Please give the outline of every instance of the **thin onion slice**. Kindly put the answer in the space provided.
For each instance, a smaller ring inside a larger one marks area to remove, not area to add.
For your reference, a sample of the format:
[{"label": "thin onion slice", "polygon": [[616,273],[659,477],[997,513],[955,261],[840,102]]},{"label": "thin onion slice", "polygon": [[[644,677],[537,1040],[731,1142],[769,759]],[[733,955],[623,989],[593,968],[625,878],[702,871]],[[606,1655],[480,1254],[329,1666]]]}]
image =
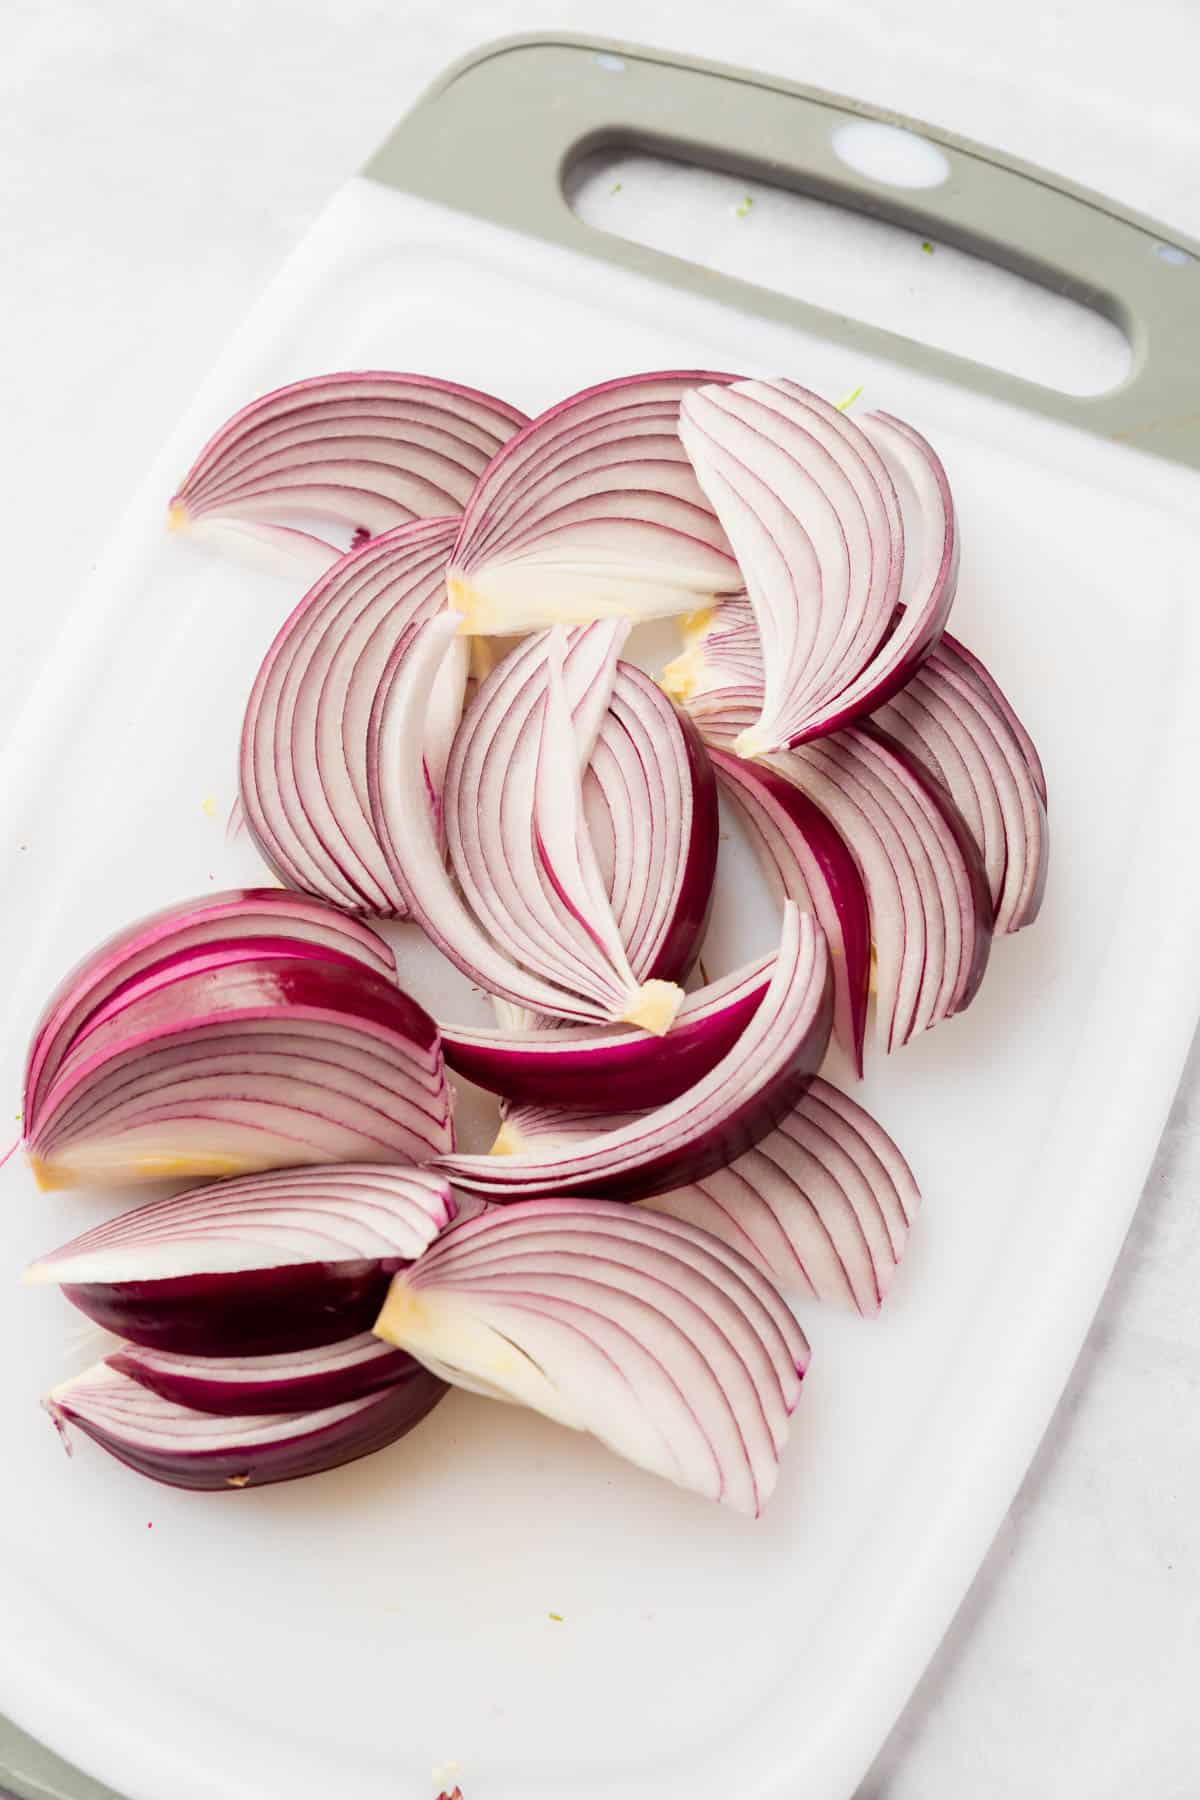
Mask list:
[{"label": "thin onion slice", "polygon": [[368,1331],[305,1350],[264,1355],[206,1356],[126,1344],[105,1359],[108,1367],[173,1403],[201,1412],[237,1418],[252,1415],[309,1412],[361,1399],[389,1388],[410,1375],[415,1365],[407,1354],[387,1345]]},{"label": "thin onion slice", "polygon": [[906,1160],[877,1121],[833,1085],[817,1077],[788,1118],[755,1147],[700,1182],[654,1198],[646,1205],[710,1232],[748,1258],[780,1289],[854,1308],[864,1315],[876,1314],[891,1285],[921,1199]]},{"label": "thin onion slice", "polygon": [[1040,907],[1047,875],[1048,833],[1043,776],[1036,750],[994,680],[974,658],[947,636],[922,669],[879,715],[879,723],[950,792],[983,857],[996,914],[995,932],[1012,933],[1033,922]]},{"label": "thin onion slice", "polygon": [[687,611],[744,585],[729,545],[696,480],[678,437],[680,401],[691,389],[734,379],[699,370],[638,375],[604,383],[571,396],[530,422],[497,453],[467,504],[451,561],[448,594],[468,633],[504,635],[610,617],[649,619]]},{"label": "thin onion slice", "polygon": [[774,959],[764,957],[684,997],[669,1037],[669,1055],[661,1041],[641,1030],[565,1026],[540,1030],[469,1028],[444,1023],[440,1027],[444,1056],[451,1068],[479,1086],[515,1101],[603,1111],[662,1105],[690,1089],[733,1049],[762,1002],[770,981]]},{"label": "thin onion slice", "polygon": [[772,767],[792,781],[822,810],[841,834],[859,866],[868,899],[875,964],[876,1030],[881,1049],[892,1050],[969,1005],[984,974],[992,936],[992,907],[981,857],[947,790],[886,733],[869,721],[772,759]]},{"label": "thin onion slice", "polygon": [[436,1164],[460,1186],[497,1202],[569,1193],[607,1199],[635,1199],[666,1191],[721,1167],[765,1135],[792,1108],[822,1062],[830,1035],[833,1007],[828,951],[818,923],[790,902],[785,902],[780,946],[768,990],[741,1038],[719,1063],[680,1097],[617,1130],[600,1133],[569,1148],[540,1155],[503,1156],[452,1154],[436,1158]]},{"label": "thin onion slice", "polygon": [[254,1355],[307,1349],[364,1331],[372,1321],[392,1273],[420,1256],[457,1213],[446,1179],[424,1170],[348,1164],[334,1167],[285,1170],[199,1188],[134,1208],[84,1233],[26,1269],[26,1283],[57,1283],[73,1303],[103,1328],[138,1344],[201,1355]]},{"label": "thin onion slice", "polygon": [[802,788],[762,761],[747,761],[714,749],[711,754],[720,786],[751,831],[762,870],[775,895],[814,912],[829,942],[835,999],[835,1034],[861,1077],[871,968],[871,928],[867,894],[856,859],[836,826]]},{"label": "thin onion slice", "polygon": [[[688,394],[681,405],[680,438],[736,552],[756,619],[763,657],[763,692],[760,717],[735,740],[736,753],[749,757],[809,741],[873,710],[900,688],[937,642],[953,601],[959,552],[952,501],[942,465],[924,438],[887,414],[868,414],[856,422],[788,380],[706,387]],[[901,475],[924,543],[921,567],[901,607],[906,535],[891,472]]]},{"label": "thin onion slice", "polygon": [[445,1379],[486,1396],[526,1405],[573,1429],[587,1431],[634,1464],[754,1517],[771,1495],[808,1356],[808,1345],[785,1304],[757,1269],[718,1240],[681,1222],[577,1200],[544,1200],[486,1213],[450,1230],[419,1264],[395,1279],[375,1330]]},{"label": "thin onion slice", "polygon": [[257,1487],[319,1473],[368,1455],[398,1440],[419,1423],[446,1394],[445,1383],[419,1367],[380,1392],[312,1412],[221,1417],[176,1404],[103,1362],[52,1391],[44,1404],[69,1449],[69,1427],[77,1427],[107,1452],[140,1474],[176,1488],[215,1491]]},{"label": "thin onion slice", "polygon": [[433,377],[384,371],[332,373],[293,383],[261,397],[231,417],[204,447],[170,504],[170,524],[200,538],[273,554],[286,566],[304,568],[311,578],[339,559],[340,545],[293,522],[313,520],[373,537],[418,518],[458,515],[495,452],[526,420],[526,414],[487,394]]},{"label": "thin onion slice", "polygon": [[[406,910],[376,838],[370,815],[368,771],[371,714],[379,681],[392,651],[409,626],[433,616],[443,606],[446,559],[457,527],[454,519],[432,519],[401,526],[342,558],[307,593],[274,640],[256,678],[246,710],[241,742],[240,787],[246,822],[263,856],[282,881],[351,911],[402,918]],[[444,664],[445,688],[429,710],[424,751],[429,792],[436,798],[459,717],[467,671],[465,646]]]}]

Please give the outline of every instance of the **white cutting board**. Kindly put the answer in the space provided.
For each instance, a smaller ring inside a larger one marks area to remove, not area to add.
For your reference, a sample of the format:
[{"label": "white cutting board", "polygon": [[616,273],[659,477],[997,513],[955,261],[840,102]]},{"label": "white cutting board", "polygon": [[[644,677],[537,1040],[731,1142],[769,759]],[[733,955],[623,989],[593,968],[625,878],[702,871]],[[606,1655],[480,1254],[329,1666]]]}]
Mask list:
[{"label": "white cutting board", "polygon": [[[240,713],[255,667],[291,597],[288,587],[165,537],[164,502],[205,434],[247,396],[322,368],[386,366],[444,372],[536,410],[563,393],[619,371],[697,365],[793,375],[836,397],[863,382],[867,400],[914,420],[944,456],[960,507],[965,556],[954,625],[1011,692],[1044,755],[1050,788],[1053,866],[1044,914],[1032,931],[1001,943],[972,1010],[886,1062],[874,1057],[861,1096],[898,1138],[923,1186],[926,1207],[884,1317],[872,1323],[803,1308],[815,1354],[775,1501],[756,1524],[679,1493],[542,1420],[455,1394],[414,1437],[364,1463],[299,1484],[220,1498],[146,1485],[84,1442],[69,1464],[35,1398],[78,1362],[75,1313],[47,1292],[14,1288],[19,1267],[112,1204],[84,1196],[36,1196],[18,1159],[0,1173],[0,1430],[9,1476],[0,1488],[0,1702],[17,1721],[136,1800],[426,1800],[432,1766],[457,1761],[468,1800],[840,1800],[849,1795],[949,1619],[1038,1441],[1124,1234],[1190,1039],[1200,991],[1200,859],[1190,826],[1197,752],[1194,480],[1181,471],[873,360],[360,180],[341,193],[257,310],[163,455],[90,588],[56,668],[33,698],[5,772],[6,942],[23,946],[9,997],[11,1093],[28,1026],[51,983],[98,936],[165,901],[251,875],[253,852],[222,841]],[[762,947],[765,914],[742,904],[749,868],[729,855],[713,964]]]}]

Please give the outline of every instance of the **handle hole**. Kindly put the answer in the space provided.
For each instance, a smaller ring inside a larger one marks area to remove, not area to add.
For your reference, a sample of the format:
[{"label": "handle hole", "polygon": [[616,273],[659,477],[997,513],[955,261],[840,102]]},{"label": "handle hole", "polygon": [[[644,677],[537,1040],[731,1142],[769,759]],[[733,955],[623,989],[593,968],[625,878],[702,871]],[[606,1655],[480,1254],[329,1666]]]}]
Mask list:
[{"label": "handle hole", "polygon": [[[1132,363],[1129,343],[1117,324],[1084,304],[937,238],[936,228],[910,229],[762,181],[623,147],[605,147],[579,158],[566,173],[566,198],[578,217],[595,229],[644,245],[1079,397],[1104,393],[1125,381]],[[937,148],[910,133],[898,133],[923,149]]]},{"label": "handle hole", "polygon": [[867,119],[851,119],[836,126],[831,135],[831,144],[837,157],[853,170],[885,185],[920,189],[940,187],[950,176],[950,163],[944,152],[935,144],[913,132]]}]

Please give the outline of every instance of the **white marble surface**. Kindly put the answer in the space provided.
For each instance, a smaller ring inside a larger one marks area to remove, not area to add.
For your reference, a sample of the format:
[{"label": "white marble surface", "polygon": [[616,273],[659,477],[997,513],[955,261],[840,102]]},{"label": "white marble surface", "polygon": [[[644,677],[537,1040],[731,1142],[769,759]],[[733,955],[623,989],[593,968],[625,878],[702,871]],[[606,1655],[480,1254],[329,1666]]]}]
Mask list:
[{"label": "white marble surface", "polygon": [[[738,0],[460,0],[239,0],[9,0],[0,13],[0,352],[4,397],[0,466],[7,538],[25,545],[30,580],[4,587],[0,717],[8,718],[45,657],[117,508],[228,333],[331,192],[356,168],[416,93],[450,59],[492,35],[547,26],[623,36],[766,69],[897,107],[1042,162],[1200,237],[1200,12],[1192,0],[1146,0],[1135,10],[1108,0],[1012,0],[994,9],[936,0],[892,7],[875,0]],[[1194,1800],[1200,1793],[1200,1715],[1194,1697],[1200,1654],[1200,1224],[1200,1055],[1194,1055],[1131,1237],[1052,1430],[956,1623],[860,1793],[860,1800]]]}]

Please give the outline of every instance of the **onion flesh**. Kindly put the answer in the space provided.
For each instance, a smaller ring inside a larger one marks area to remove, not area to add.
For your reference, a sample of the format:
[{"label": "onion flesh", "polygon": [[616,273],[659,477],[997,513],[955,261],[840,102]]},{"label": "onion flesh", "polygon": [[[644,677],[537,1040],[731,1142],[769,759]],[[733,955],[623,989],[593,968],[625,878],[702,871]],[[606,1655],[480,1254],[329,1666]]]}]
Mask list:
[{"label": "onion flesh", "polygon": [[108,1367],[148,1388],[166,1400],[194,1410],[236,1418],[264,1414],[311,1412],[357,1400],[391,1387],[412,1372],[413,1360],[366,1331],[358,1335],[301,1351],[245,1356],[204,1356],[128,1344],[105,1358]]}]

